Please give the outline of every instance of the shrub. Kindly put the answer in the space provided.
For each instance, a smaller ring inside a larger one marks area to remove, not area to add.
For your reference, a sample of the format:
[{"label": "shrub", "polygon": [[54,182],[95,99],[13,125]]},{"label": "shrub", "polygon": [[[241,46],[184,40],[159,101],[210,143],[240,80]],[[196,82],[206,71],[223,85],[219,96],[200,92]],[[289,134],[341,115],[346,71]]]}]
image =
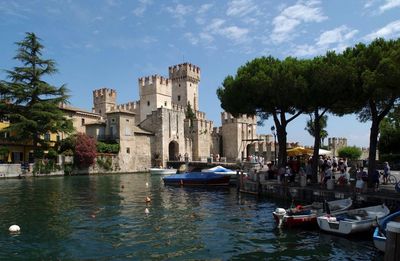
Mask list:
[{"label": "shrub", "polygon": [[94,163],[96,156],[96,141],[92,138],[88,136],[85,134],[79,133],[76,138],[75,152],[74,163],[80,168],[85,168],[90,166]]},{"label": "shrub", "polygon": [[339,157],[346,158],[347,158],[350,160],[354,160],[359,159],[362,154],[362,153],[361,149],[355,146],[347,146],[349,147],[344,147],[340,149],[339,149],[338,153]]},{"label": "shrub", "polygon": [[120,148],[119,144],[117,143],[112,144],[101,142],[97,142],[96,148],[97,146],[97,152],[100,153],[108,153],[117,154],[119,152]]}]

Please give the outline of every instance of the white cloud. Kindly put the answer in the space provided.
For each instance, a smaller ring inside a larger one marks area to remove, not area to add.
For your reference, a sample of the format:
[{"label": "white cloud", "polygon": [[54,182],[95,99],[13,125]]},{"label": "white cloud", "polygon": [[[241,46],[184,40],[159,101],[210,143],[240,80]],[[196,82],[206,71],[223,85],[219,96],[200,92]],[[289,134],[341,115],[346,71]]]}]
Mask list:
[{"label": "white cloud", "polygon": [[382,13],[391,9],[398,7],[400,7],[400,0],[386,0],[384,4],[379,7],[380,12]]},{"label": "white cloud", "polygon": [[376,38],[382,37],[383,38],[395,38],[400,37],[400,20],[396,20],[379,29],[374,32],[371,33],[366,36],[365,37],[366,40],[372,40]]},{"label": "white cloud", "polygon": [[226,12],[226,15],[229,16],[236,16],[241,17],[246,15],[252,13],[256,12],[258,8],[256,4],[251,0],[233,0],[228,3],[228,8]]},{"label": "white cloud", "polygon": [[135,16],[139,16],[137,17],[143,16],[148,7],[148,6],[152,4],[152,0],[139,0],[139,4],[132,12]]},{"label": "white cloud", "polygon": [[271,37],[275,43],[280,43],[288,40],[293,37],[293,32],[301,23],[320,22],[328,18],[323,15],[322,9],[319,6],[321,1],[312,0],[307,1],[298,1],[295,5],[289,6],[283,9],[279,15],[274,18],[272,23],[274,27]]},{"label": "white cloud", "polygon": [[166,7],[166,11],[172,15],[172,17],[176,18],[178,21],[178,26],[183,27],[185,24],[185,16],[186,16],[192,12],[193,10],[192,6],[187,6],[180,4],[175,5],[177,6],[171,7],[172,6]]},{"label": "white cloud", "polygon": [[342,26],[335,28],[335,29],[323,32],[318,39],[316,44],[320,46],[327,46],[331,44],[338,43],[342,43],[347,41],[354,37],[355,34],[358,33],[358,30],[352,30],[343,24]]},{"label": "white cloud", "polygon": [[329,50],[331,50],[339,52],[343,51],[346,47],[350,46],[354,37],[358,32],[358,30],[350,28],[344,25],[338,27],[331,30],[326,31],[320,34],[320,36],[316,39],[314,44],[310,44],[296,45],[293,48],[291,55],[296,56],[302,57],[307,56],[312,56],[322,54]]},{"label": "white cloud", "polygon": [[198,11],[197,12],[197,13],[202,14],[206,13],[206,12],[214,6],[213,4],[205,4],[201,5]]},{"label": "white cloud", "polygon": [[197,12],[197,16],[195,18],[196,23],[200,25],[201,25],[205,24],[207,20],[206,17],[207,12],[215,5],[213,4],[205,4],[201,5]]},{"label": "white cloud", "polygon": [[199,39],[196,37],[191,33],[185,33],[184,37],[193,45],[197,45],[199,43]]}]

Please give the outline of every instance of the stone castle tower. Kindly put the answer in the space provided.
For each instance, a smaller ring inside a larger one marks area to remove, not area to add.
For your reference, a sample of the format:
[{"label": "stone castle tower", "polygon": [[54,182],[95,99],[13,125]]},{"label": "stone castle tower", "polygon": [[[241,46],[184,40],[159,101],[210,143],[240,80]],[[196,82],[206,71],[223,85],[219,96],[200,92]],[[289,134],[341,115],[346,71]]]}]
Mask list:
[{"label": "stone castle tower", "polygon": [[258,140],[258,136],[256,135],[256,131],[257,121],[255,116],[242,115],[236,118],[235,118],[230,114],[226,112],[221,112],[222,132],[222,146],[223,150],[222,153],[228,160],[233,161],[243,158],[247,157],[255,152],[255,141]]},{"label": "stone castle tower", "polygon": [[116,91],[112,89],[104,88],[101,89],[98,89],[93,91],[93,104],[94,106],[92,110],[95,113],[97,113],[104,117],[107,114],[105,113],[115,109],[116,103]]},{"label": "stone castle tower", "polygon": [[189,63],[184,63],[169,67],[169,77],[172,82],[172,103],[186,107],[189,102],[195,111],[199,111],[198,104],[198,84],[200,80],[200,68],[196,66]]},{"label": "stone castle tower", "polygon": [[345,138],[331,137],[333,138],[328,138],[328,149],[331,150],[333,155],[337,156],[340,149],[344,147],[347,147],[347,139]]},{"label": "stone castle tower", "polygon": [[155,75],[147,77],[139,78],[138,82],[139,86],[140,102],[140,118],[139,122],[145,120],[147,116],[157,109],[162,107],[166,108],[171,109],[172,105],[171,100],[172,91],[171,86],[171,82],[170,80],[158,75]]}]

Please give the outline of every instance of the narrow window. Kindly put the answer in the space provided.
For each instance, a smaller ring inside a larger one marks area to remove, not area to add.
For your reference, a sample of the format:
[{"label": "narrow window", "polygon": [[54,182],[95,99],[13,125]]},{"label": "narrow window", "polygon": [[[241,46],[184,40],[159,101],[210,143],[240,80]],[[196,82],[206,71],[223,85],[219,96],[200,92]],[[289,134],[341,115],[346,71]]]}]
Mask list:
[{"label": "narrow window", "polygon": [[165,106],[167,106],[167,102],[165,100],[164,105]]},{"label": "narrow window", "polygon": [[130,154],[130,148],[128,146],[126,149],[126,153],[129,154]]},{"label": "narrow window", "polygon": [[84,126],[85,122],[85,119],[83,117],[81,120],[81,126]]},{"label": "narrow window", "polygon": [[178,96],[178,101],[182,100],[181,99],[181,96],[179,94]]},{"label": "narrow window", "polygon": [[147,105],[150,106],[150,101],[147,101]]}]

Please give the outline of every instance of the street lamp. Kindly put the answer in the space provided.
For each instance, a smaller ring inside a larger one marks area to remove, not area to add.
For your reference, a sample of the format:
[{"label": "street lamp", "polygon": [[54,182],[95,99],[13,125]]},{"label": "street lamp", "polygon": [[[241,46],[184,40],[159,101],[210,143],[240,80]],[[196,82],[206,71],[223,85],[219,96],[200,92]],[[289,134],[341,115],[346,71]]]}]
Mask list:
[{"label": "street lamp", "polygon": [[271,131],[274,137],[274,164],[277,165],[276,158],[277,158],[276,153],[276,135],[275,126],[271,126]]}]

